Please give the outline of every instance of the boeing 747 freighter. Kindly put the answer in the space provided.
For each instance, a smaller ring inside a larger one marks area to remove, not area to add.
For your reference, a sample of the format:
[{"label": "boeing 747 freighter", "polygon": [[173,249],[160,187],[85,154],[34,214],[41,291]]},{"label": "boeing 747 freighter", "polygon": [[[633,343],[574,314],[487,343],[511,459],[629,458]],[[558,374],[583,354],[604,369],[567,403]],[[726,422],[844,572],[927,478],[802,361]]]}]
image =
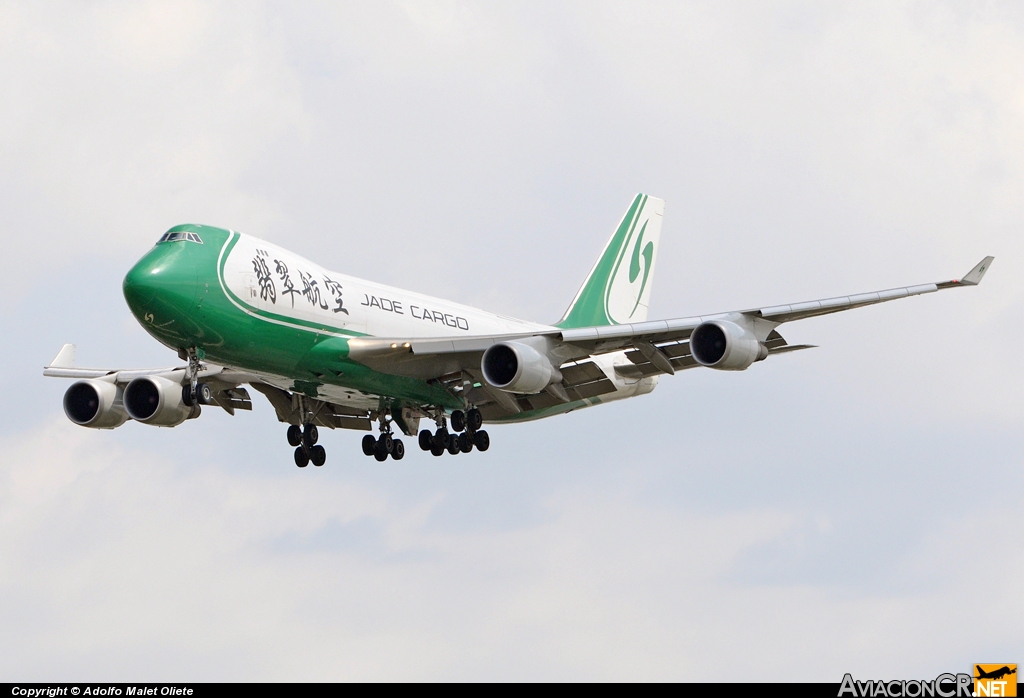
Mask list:
[{"label": "boeing 747 freighter", "polygon": [[[64,413],[79,426],[111,430],[130,420],[153,426],[173,427],[200,416],[203,406],[221,408],[230,414],[252,408],[246,385],[265,395],[284,424],[297,467],[322,466],[327,458],[317,428],[374,431],[362,438],[362,453],[379,461],[403,459],[406,449],[397,432],[417,438],[420,448],[436,456],[488,450],[490,439],[484,425],[537,419],[652,392],[661,376],[693,368],[741,371],[771,356],[809,347],[788,344],[777,330],[783,323],[945,289],[978,285],[994,258],[988,256],[961,279],[799,303],[656,321],[648,321],[648,310],[665,202],[642,194],[636,196],[561,320],[552,326],[524,321],[334,272],[270,243],[234,231],[199,225],[181,225],[168,230],[126,275],[122,290],[132,313],[149,334],[176,353],[184,365],[142,370],[76,368],[73,344],[66,344],[43,375],[79,379],[64,393]],[[433,429],[420,429],[421,421],[433,422]]]}]

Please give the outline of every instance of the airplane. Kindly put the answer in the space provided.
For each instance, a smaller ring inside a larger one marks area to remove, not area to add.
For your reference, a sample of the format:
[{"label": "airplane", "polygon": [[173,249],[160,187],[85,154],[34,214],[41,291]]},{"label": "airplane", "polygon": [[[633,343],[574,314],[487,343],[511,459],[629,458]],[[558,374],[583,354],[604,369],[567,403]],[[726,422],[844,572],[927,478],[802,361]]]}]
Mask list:
[{"label": "airplane", "polygon": [[1009,666],[1004,666],[998,669],[988,672],[983,671],[980,664],[976,666],[977,675],[973,678],[982,679],[990,679],[997,680],[1009,675],[1016,673],[1016,668],[1011,669]]},{"label": "airplane", "polygon": [[[395,428],[435,456],[489,450],[490,438],[483,425],[528,421],[652,392],[661,376],[699,367],[739,372],[771,356],[812,347],[788,344],[776,329],[783,323],[941,290],[978,285],[994,258],[988,256],[961,279],[799,303],[653,321],[647,317],[664,210],[663,200],[637,193],[561,320],[552,325],[525,321],[334,272],[268,242],[232,230],[189,224],[173,227],[126,273],[122,294],[135,318],[152,337],[176,352],[183,365],[139,370],[78,368],[74,361],[75,346],[67,343],[44,371],[45,376],[79,379],[64,393],[63,406],[68,419],[86,428],[113,429],[130,420],[153,426],[173,427],[200,416],[203,406],[219,407],[230,414],[253,407],[246,385],[265,395],[284,424],[297,467],[322,466],[327,458],[317,427],[371,431],[362,438],[362,453],[379,461],[403,459],[406,449]],[[419,428],[421,420],[433,421],[434,431]]]}]

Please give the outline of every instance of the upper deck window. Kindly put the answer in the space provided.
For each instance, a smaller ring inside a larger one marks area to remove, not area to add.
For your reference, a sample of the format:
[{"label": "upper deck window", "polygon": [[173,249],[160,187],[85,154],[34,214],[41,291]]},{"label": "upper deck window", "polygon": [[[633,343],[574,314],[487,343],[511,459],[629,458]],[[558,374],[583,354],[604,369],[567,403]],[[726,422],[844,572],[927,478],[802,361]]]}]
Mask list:
[{"label": "upper deck window", "polygon": [[193,232],[167,232],[160,237],[157,244],[165,242],[177,241],[182,240],[194,242],[199,244],[203,244],[201,239],[197,233]]}]

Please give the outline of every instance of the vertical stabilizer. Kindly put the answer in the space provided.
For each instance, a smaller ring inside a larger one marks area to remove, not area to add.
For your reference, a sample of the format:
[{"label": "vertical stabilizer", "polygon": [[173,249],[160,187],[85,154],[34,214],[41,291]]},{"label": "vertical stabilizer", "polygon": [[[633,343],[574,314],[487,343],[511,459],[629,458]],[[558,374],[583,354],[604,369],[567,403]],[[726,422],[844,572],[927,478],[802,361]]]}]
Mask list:
[{"label": "vertical stabilizer", "polygon": [[664,209],[664,201],[638,193],[563,317],[556,325],[562,328],[572,328],[641,322],[646,320]]}]

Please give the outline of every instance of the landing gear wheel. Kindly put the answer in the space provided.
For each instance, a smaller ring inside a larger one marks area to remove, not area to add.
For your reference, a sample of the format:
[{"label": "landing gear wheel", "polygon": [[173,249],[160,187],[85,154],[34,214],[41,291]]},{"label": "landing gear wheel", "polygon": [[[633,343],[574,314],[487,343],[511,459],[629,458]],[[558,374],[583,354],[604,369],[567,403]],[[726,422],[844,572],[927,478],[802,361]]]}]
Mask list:
[{"label": "landing gear wheel", "polygon": [[424,451],[428,451],[431,449],[432,435],[429,430],[424,429],[419,432],[418,439],[419,448]]},{"label": "landing gear wheel", "polygon": [[309,424],[304,426],[303,435],[303,441],[307,447],[311,448],[318,442],[318,430],[316,426],[312,424]]},{"label": "landing gear wheel", "polygon": [[386,454],[390,454],[393,448],[394,440],[391,434],[387,433],[380,434],[377,444],[377,448]]},{"label": "landing gear wheel", "polygon": [[376,448],[376,439],[372,435],[366,434],[362,440],[362,450],[365,456],[373,456]]},{"label": "landing gear wheel", "polygon": [[194,402],[192,394],[191,385],[187,384],[182,387],[182,402],[185,406],[190,407],[194,406]]},{"label": "landing gear wheel", "polygon": [[448,436],[447,450],[449,454],[454,455],[460,453],[459,437],[455,433]]},{"label": "landing gear wheel", "polygon": [[375,448],[373,455],[375,459],[379,462],[385,461],[388,457],[389,453],[381,447],[380,443],[378,442]]},{"label": "landing gear wheel", "polygon": [[318,467],[324,464],[326,460],[326,453],[324,447],[319,445],[317,445],[312,448],[310,455],[310,460],[312,461],[313,465]]},{"label": "landing gear wheel", "polygon": [[395,439],[393,443],[391,454],[394,460],[400,460],[404,457],[405,453],[405,449],[403,441],[400,439]]},{"label": "landing gear wheel", "polygon": [[464,433],[458,436],[459,449],[463,453],[468,453],[472,451],[474,446],[472,435],[468,433]]},{"label": "landing gear wheel", "polygon": [[210,386],[204,383],[199,383],[196,388],[195,402],[201,405],[208,405],[213,403],[213,392]]},{"label": "landing gear wheel", "polygon": [[473,432],[477,431],[482,427],[483,421],[482,415],[479,409],[474,408],[469,410],[466,416],[466,421],[468,429]]},{"label": "landing gear wheel", "polygon": [[455,432],[462,432],[466,427],[466,414],[458,410],[452,413],[450,421],[452,428]]},{"label": "landing gear wheel", "polygon": [[302,436],[301,428],[297,425],[292,425],[288,427],[287,434],[287,439],[290,446],[295,447],[299,446],[301,444]]},{"label": "landing gear wheel", "polygon": [[432,437],[431,452],[433,456],[440,456],[445,452],[447,436],[443,436],[439,433]]},{"label": "landing gear wheel", "polygon": [[295,449],[294,456],[295,464],[300,468],[305,468],[309,462],[309,456],[306,451],[301,445]]},{"label": "landing gear wheel", "polygon": [[486,431],[482,430],[476,432],[473,436],[475,447],[482,452],[488,450],[489,446],[489,437]]}]

